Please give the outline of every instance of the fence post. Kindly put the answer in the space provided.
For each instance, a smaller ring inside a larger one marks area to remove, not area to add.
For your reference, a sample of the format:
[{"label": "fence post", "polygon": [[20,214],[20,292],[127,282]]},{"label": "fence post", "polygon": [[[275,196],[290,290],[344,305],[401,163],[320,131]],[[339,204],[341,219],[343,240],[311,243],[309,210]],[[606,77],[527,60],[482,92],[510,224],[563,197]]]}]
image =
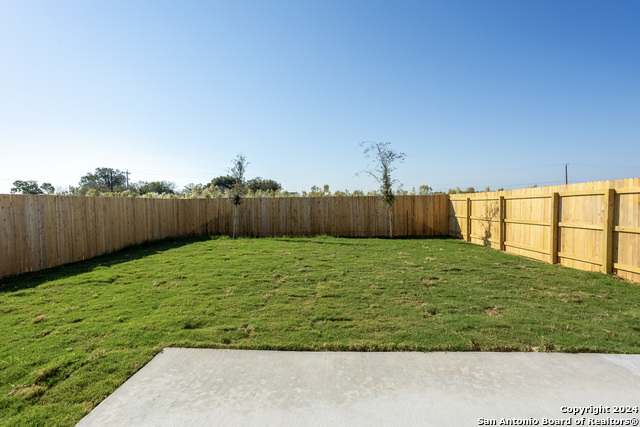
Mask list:
[{"label": "fence post", "polygon": [[550,233],[550,263],[555,265],[558,261],[558,233],[559,211],[559,192],[554,192],[551,196],[551,204],[550,208],[551,210]]},{"label": "fence post", "polygon": [[603,230],[602,249],[602,271],[606,274],[611,274],[613,265],[613,240],[615,197],[616,190],[611,188],[604,192]]},{"label": "fence post", "polygon": [[466,239],[469,243],[471,240],[471,200],[468,196],[466,200],[467,201],[466,218],[467,225],[466,230]]},{"label": "fence post", "polygon": [[505,222],[504,224],[505,216],[505,201],[504,196],[500,196],[499,199],[499,251],[505,251],[505,244],[504,246],[505,238]]}]

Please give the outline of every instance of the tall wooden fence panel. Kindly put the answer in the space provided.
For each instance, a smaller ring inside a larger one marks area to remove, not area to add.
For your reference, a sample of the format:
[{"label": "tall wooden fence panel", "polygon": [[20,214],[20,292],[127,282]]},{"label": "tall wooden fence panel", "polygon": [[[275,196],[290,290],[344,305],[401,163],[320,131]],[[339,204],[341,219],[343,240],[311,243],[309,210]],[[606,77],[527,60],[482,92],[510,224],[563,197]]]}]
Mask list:
[{"label": "tall wooden fence panel", "polygon": [[[15,195],[0,195],[0,277],[38,270],[90,258],[126,247],[169,237],[211,235],[230,235],[233,230],[234,207],[225,199],[164,199]],[[305,236],[322,235],[360,237],[388,236],[389,232],[388,214],[378,197],[357,197],[279,198],[245,199],[238,209],[237,236]],[[393,208],[393,231],[395,236],[430,236],[447,234],[448,196],[398,196]]]},{"label": "tall wooden fence panel", "polygon": [[[632,179],[498,192],[439,196],[398,196],[393,208],[393,231],[395,236],[414,236],[455,235],[472,242],[524,256],[579,269],[612,273],[633,281],[640,281],[640,179]],[[0,277],[38,270],[90,258],[129,246],[174,236],[232,234],[234,207],[225,199],[167,199],[0,195]],[[324,235],[358,237],[389,236],[388,214],[377,197],[357,197],[279,198],[246,199],[238,210],[237,236],[303,236]]]},{"label": "tall wooden fence panel", "polygon": [[449,233],[473,243],[485,245],[511,253],[582,270],[612,273],[629,280],[640,282],[640,178],[623,180],[607,181],[497,192],[452,195],[449,210]]}]

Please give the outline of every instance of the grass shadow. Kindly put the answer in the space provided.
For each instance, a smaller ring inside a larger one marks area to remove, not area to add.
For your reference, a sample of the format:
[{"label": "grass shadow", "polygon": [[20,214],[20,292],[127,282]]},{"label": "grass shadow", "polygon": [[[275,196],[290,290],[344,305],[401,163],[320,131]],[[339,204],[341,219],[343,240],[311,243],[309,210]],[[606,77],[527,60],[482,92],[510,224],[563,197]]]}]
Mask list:
[{"label": "grass shadow", "polygon": [[99,267],[108,267],[122,263],[147,257],[158,253],[188,245],[195,242],[219,238],[219,236],[203,236],[201,237],[185,237],[167,238],[162,240],[144,243],[140,245],[127,247],[111,253],[98,256],[87,260],[70,263],[34,272],[28,272],[0,279],[0,293],[11,292],[32,288],[47,282],[63,279],[90,272]]}]

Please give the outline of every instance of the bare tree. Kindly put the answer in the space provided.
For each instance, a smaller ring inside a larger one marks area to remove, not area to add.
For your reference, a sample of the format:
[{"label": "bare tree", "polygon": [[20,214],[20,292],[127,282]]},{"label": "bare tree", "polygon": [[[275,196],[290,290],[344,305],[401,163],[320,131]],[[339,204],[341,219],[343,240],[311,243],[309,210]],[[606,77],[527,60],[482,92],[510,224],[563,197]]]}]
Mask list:
[{"label": "bare tree", "polygon": [[233,179],[234,183],[228,194],[231,202],[234,206],[233,225],[233,238],[235,239],[236,235],[238,216],[238,207],[242,202],[243,196],[247,193],[245,175],[246,168],[248,164],[246,157],[241,153],[235,157],[232,161],[233,166],[228,171]]},{"label": "bare tree", "polygon": [[359,145],[366,147],[363,153],[366,158],[372,159],[372,168],[363,172],[374,178],[380,186],[381,200],[383,205],[387,208],[389,221],[389,229],[390,237],[393,237],[393,216],[392,209],[395,198],[392,186],[398,181],[391,178],[391,172],[395,170],[393,166],[393,162],[403,162],[406,156],[404,153],[396,151],[390,148],[390,142],[363,142]]}]

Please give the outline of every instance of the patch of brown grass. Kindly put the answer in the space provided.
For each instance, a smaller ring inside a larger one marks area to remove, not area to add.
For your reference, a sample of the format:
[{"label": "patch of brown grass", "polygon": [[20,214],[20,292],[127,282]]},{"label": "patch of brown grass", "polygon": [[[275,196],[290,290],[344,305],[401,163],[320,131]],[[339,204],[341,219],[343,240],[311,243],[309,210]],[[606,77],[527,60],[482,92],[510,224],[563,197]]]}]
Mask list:
[{"label": "patch of brown grass", "polygon": [[502,315],[498,312],[498,307],[496,306],[492,307],[489,307],[485,309],[485,313],[491,317],[497,317]]},{"label": "patch of brown grass", "polygon": [[25,400],[29,400],[42,394],[47,388],[36,384],[33,385],[28,387],[17,387],[10,391],[8,396],[16,395],[21,397]]},{"label": "patch of brown grass", "polygon": [[36,317],[30,321],[34,324],[40,323],[41,322],[45,320],[47,318],[43,315],[40,315]]}]

